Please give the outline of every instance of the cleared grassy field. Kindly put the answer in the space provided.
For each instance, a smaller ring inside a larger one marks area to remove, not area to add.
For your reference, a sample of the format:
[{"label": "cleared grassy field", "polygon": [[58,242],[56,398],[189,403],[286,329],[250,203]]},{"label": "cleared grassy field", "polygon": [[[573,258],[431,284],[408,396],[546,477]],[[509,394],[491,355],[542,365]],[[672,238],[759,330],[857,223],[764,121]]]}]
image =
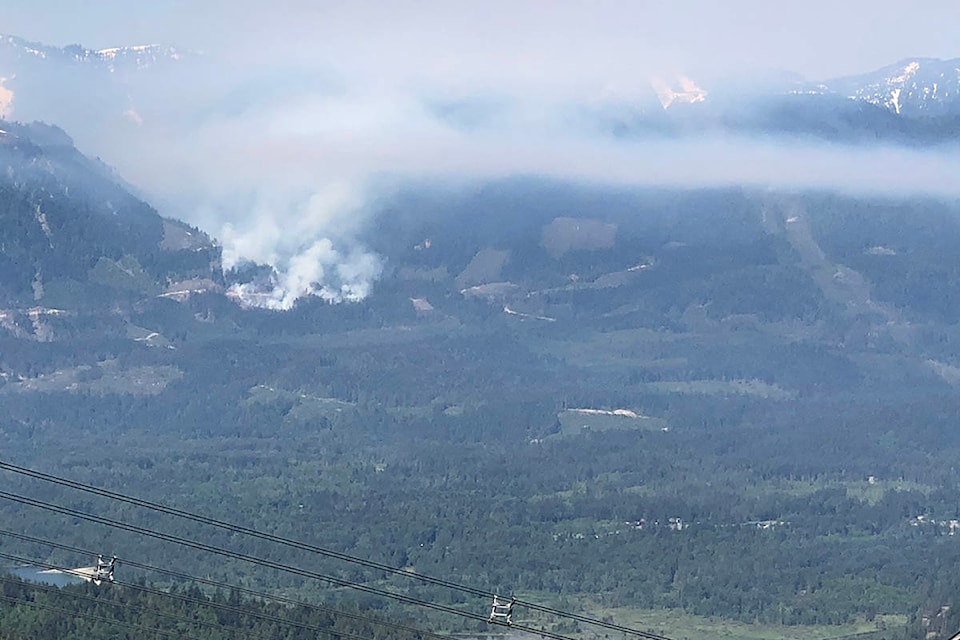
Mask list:
[{"label": "cleared grassy field", "polygon": [[660,430],[668,425],[664,420],[636,414],[628,411],[621,413],[616,413],[609,411],[586,409],[571,409],[561,412],[558,416],[561,430],[552,437],[566,437],[580,435],[586,432],[649,430]]},{"label": "cleared grassy field", "polygon": [[751,624],[697,616],[670,610],[656,610],[650,611],[623,609],[605,609],[592,612],[593,616],[612,616],[617,623],[637,629],[662,634],[674,640],[825,640],[878,631],[878,625],[884,625],[890,629],[903,626],[908,622],[906,616],[891,616],[879,617],[875,620],[846,625],[828,626],[815,625],[801,626],[789,626],[762,624]]},{"label": "cleared grassy field", "polygon": [[779,479],[774,481],[755,484],[744,489],[745,494],[753,497],[772,494],[779,494],[795,496],[811,495],[823,489],[836,488],[844,488],[848,497],[858,499],[871,505],[877,504],[887,492],[906,491],[916,491],[927,495],[934,490],[933,486],[907,480],[897,479],[893,480],[877,479],[872,480],[865,479],[856,481],[821,479],[817,480],[789,480]]}]

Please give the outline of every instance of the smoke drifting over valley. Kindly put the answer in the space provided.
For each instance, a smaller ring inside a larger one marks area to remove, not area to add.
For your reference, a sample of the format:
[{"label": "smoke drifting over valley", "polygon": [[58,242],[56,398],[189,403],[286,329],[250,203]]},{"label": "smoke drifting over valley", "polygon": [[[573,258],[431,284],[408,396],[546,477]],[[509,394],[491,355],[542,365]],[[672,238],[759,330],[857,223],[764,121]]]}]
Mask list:
[{"label": "smoke drifting over valley", "polygon": [[[728,126],[728,111],[709,112],[718,125],[689,127],[684,110],[722,94],[727,111],[750,93],[723,94],[723,86],[750,87],[769,81],[768,66],[789,65],[818,79],[874,69],[909,54],[957,55],[929,28],[925,43],[904,35],[901,18],[877,29],[898,28],[898,46],[918,48],[890,53],[878,42],[854,48],[841,40],[875,3],[855,3],[820,14],[828,36],[816,56],[794,36],[777,38],[776,24],[793,24],[760,3],[751,3],[755,24],[730,30],[744,12],[691,1],[673,9],[637,4],[494,5],[481,10],[456,3],[392,5],[291,3],[278,9],[253,3],[209,3],[203,13],[163,1],[149,11],[151,20],[113,18],[74,35],[39,28],[27,4],[11,10],[17,35],[95,47],[137,43],[135,37],[177,45],[179,53],[121,70],[67,60],[73,82],[65,90],[28,79],[55,68],[54,54],[19,54],[16,76],[1,68],[0,108],[11,118],[44,120],[64,126],[83,151],[103,157],[165,213],[194,223],[220,239],[226,269],[241,272],[249,261],[274,267],[233,289],[243,303],[286,310],[301,296],[312,295],[335,302],[367,296],[384,265],[360,240],[365,221],[394,186],[409,180],[482,180],[520,174],[599,183],[687,186],[738,184],[791,189],[822,188],[864,193],[957,195],[960,160],[956,147],[901,146],[895,138],[865,145],[862,139],[833,141],[831,132],[745,130]],[[788,84],[783,96],[807,85]]]},{"label": "smoke drifting over valley", "polygon": [[273,309],[290,309],[299,297],[312,294],[330,302],[356,301],[368,296],[373,282],[380,274],[381,264],[377,256],[363,249],[354,238],[356,223],[362,210],[357,194],[347,184],[330,184],[301,201],[292,200],[288,194],[282,194],[271,201],[266,199],[249,208],[251,214],[242,218],[244,226],[240,227],[231,222],[224,223],[221,234],[224,266],[226,270],[236,270],[251,262],[273,266],[274,271],[262,279],[234,285],[231,291],[244,304]]}]

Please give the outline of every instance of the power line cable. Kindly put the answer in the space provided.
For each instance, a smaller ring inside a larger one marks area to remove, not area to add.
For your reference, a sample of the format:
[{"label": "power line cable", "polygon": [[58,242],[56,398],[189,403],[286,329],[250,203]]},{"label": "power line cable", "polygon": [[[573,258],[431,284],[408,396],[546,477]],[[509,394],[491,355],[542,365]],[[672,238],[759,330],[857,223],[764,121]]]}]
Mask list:
[{"label": "power line cable", "polygon": [[[426,608],[478,621],[489,622],[488,617],[413,597],[383,590],[339,578],[301,569],[297,567],[233,551],[118,521],[7,492],[0,491],[0,497],[22,504],[105,525],[202,551],[240,560],[340,586]],[[509,628],[528,632],[556,640],[574,640],[567,636],[546,630],[513,623]]]},{"label": "power line cable", "polygon": [[[223,521],[164,505],[23,467],[0,460],[0,470],[5,470],[141,507],[246,535],[370,568],[481,597],[492,598],[493,593],[451,581],[399,568],[310,544]],[[514,604],[536,611],[652,640],[671,640],[665,636],[642,631],[580,614],[569,612],[517,598]]]},{"label": "power line cable", "polygon": [[[90,602],[100,605],[112,606],[142,613],[146,613],[188,625],[219,629],[224,630],[224,625],[216,625],[205,621],[186,618],[147,607],[102,598],[98,598],[70,591],[63,591],[58,587],[26,582],[18,578],[7,577],[0,575],[0,581],[9,584],[24,584],[29,590],[41,591]],[[35,563],[31,560],[8,554],[0,553],[0,557],[16,562],[20,562],[57,570],[67,574],[80,575],[68,569],[42,563]],[[263,636],[250,634],[238,629],[234,630],[248,638],[263,638]]]},{"label": "power line cable", "polygon": [[[437,640],[458,640],[454,637],[422,630],[418,628],[345,611],[332,607],[305,602],[292,598],[261,592],[168,569],[145,564],[122,557],[118,557],[117,562],[122,565],[159,573],[180,579],[221,589],[232,590],[251,597],[274,601],[283,604],[303,607],[312,610],[340,617],[359,621]],[[97,552],[62,544],[36,537],[0,529],[0,536],[7,536],[28,542],[46,545],[51,547],[85,556],[96,556]]]},{"label": "power line cable", "polygon": [[[332,637],[340,637],[355,640],[371,640],[369,637],[291,620],[268,613],[261,613],[225,603],[217,603],[182,594],[156,589],[128,582],[113,580],[111,584],[154,595],[164,597],[223,611],[240,614],[249,618],[255,618],[326,634]],[[32,564],[60,571],[80,577],[85,577],[75,570],[41,562]],[[0,557],[6,558],[18,562],[32,563],[32,561],[0,552]],[[102,603],[126,606],[122,603],[113,603],[109,601],[86,597]],[[262,637],[253,635],[238,628],[236,631],[250,637]],[[195,621],[174,616],[184,622],[191,624]],[[166,615],[153,609],[149,611],[162,615]],[[207,623],[197,622],[205,626],[214,626]]]}]

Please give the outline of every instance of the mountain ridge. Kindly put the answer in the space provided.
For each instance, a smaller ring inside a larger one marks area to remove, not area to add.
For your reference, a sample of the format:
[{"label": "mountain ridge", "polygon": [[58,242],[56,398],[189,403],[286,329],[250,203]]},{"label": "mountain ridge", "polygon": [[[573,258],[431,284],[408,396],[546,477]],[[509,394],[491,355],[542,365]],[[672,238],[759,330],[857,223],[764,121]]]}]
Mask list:
[{"label": "mountain ridge", "polygon": [[27,59],[31,56],[42,60],[51,59],[81,63],[103,64],[112,72],[123,66],[132,64],[139,70],[166,60],[178,61],[186,54],[171,45],[155,44],[131,45],[97,49],[91,49],[79,44],[72,44],[60,47],[39,42],[30,41],[20,37],[8,34],[0,34],[0,50],[7,54]]},{"label": "mountain ridge", "polygon": [[0,259],[4,275],[1,287],[5,304],[56,303],[59,307],[91,298],[107,300],[121,292],[159,293],[175,282],[200,278],[218,280],[219,249],[204,234],[178,221],[167,219],[128,191],[124,183],[111,168],[78,152],[69,136],[57,127],[40,123],[25,125],[0,121],[0,192],[4,206],[0,214],[0,243],[4,247]]},{"label": "mountain ridge", "polygon": [[[695,106],[697,116],[709,121],[716,110],[749,112],[756,102],[787,99],[797,95],[824,95],[841,97],[853,102],[873,105],[908,120],[960,116],[960,58],[943,59],[913,56],[870,71],[811,81],[791,71],[765,72],[746,80],[705,83],[687,74],[654,74],[643,84],[643,98],[606,96],[594,104],[586,100],[587,110],[627,109],[633,112],[629,119],[641,118],[656,125],[657,117],[648,110],[654,105],[669,113]],[[37,97],[43,87],[58,83],[64,67],[76,73],[79,67],[94,73],[82,82],[87,85],[93,83],[102,96],[90,106],[121,115],[128,120],[140,124],[139,94],[158,91],[151,81],[133,82],[143,74],[177,65],[173,80],[190,70],[190,62],[203,58],[203,54],[163,44],[133,45],[94,49],[75,44],[59,47],[32,41],[17,36],[0,34],[0,116],[65,123],[46,105],[41,105]],[[468,100],[473,112],[484,112],[483,104]],[[497,104],[488,107],[496,111]]]},{"label": "mountain ridge", "polygon": [[943,60],[935,58],[909,57],[871,72],[829,80],[824,83],[830,90],[851,99],[864,101],[882,107],[899,115],[914,117],[960,114],[960,58]]},{"label": "mountain ridge", "polygon": [[651,78],[651,85],[657,93],[665,110],[677,105],[713,102],[716,95],[729,99],[746,96],[821,95],[833,95],[857,102],[869,103],[899,115],[912,118],[960,114],[960,58],[943,59],[928,57],[906,57],[894,63],[866,72],[811,81],[791,71],[767,72],[757,81],[737,81],[717,84],[708,88],[701,87],[695,80],[683,75],[676,76],[672,82],[659,77]]}]

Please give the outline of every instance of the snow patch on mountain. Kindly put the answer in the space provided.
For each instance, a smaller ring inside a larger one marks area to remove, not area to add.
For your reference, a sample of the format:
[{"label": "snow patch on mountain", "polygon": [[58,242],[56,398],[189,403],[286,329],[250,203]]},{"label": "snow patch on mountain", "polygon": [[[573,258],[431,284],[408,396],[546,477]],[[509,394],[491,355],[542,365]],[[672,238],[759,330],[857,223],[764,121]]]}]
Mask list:
[{"label": "snow patch on mountain", "polygon": [[92,56],[107,64],[111,71],[115,69],[117,64],[132,64],[137,69],[146,69],[162,61],[179,61],[182,55],[176,48],[157,44],[108,48],[92,52]]},{"label": "snow patch on mountain", "polygon": [[166,61],[179,61],[185,54],[174,47],[158,44],[135,45],[93,50],[76,44],[59,47],[28,41],[12,35],[0,35],[0,55],[7,60],[43,60],[49,62],[59,62],[88,64],[104,67],[111,72],[121,67],[142,70]]},{"label": "snow patch on mountain", "polygon": [[[725,97],[739,96],[738,104],[746,97],[789,95],[828,95],[844,97],[854,101],[869,103],[904,117],[934,117],[960,114],[960,58],[945,60],[930,58],[909,58],[868,73],[815,82],[811,82],[786,74],[774,74],[767,78],[751,77],[749,81],[722,85],[711,99],[721,95]],[[708,101],[709,93],[688,77],[681,75],[669,79],[659,75],[650,80],[664,110],[679,104],[696,104]]]},{"label": "snow patch on mountain", "polygon": [[939,116],[960,113],[960,58],[946,61],[932,58],[915,58],[905,60],[870,73],[832,80],[825,83],[831,92],[859,101],[867,102],[906,117]]},{"label": "snow patch on mountain", "polygon": [[704,102],[708,94],[691,79],[685,76],[679,75],[670,82],[659,76],[652,77],[650,81],[664,109],[668,108],[677,103],[686,103],[690,104]]}]

